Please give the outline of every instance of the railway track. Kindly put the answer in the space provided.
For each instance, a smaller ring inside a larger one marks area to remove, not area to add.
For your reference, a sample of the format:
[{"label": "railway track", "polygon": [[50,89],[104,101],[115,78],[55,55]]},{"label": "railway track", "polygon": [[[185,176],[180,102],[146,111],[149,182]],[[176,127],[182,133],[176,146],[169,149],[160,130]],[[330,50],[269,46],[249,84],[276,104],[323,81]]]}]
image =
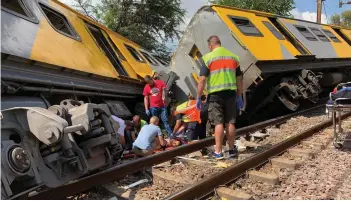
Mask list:
[{"label": "railway track", "polygon": [[[275,145],[268,149],[243,160],[218,173],[213,175],[183,189],[165,198],[166,199],[203,199],[214,193],[221,198],[232,200],[241,199],[260,199],[263,192],[268,193],[288,175],[289,170],[294,170],[308,158],[313,158],[319,151],[327,146],[332,140],[332,130],[330,129],[320,132],[322,130],[332,125],[332,120],[327,120],[285,140]],[[268,184],[264,190],[260,189],[258,194],[252,189],[257,189],[257,185]],[[351,117],[351,113],[346,113],[343,118]],[[243,189],[241,190],[233,190],[235,189]]]},{"label": "railway track", "polygon": [[[61,187],[44,191],[31,193],[28,197],[30,199],[44,199],[53,198],[58,199],[67,197],[92,188],[93,186],[102,185],[123,178],[147,167],[169,161],[176,157],[181,161],[186,162],[193,161],[186,158],[179,158],[178,156],[180,156],[194,152],[204,147],[210,146],[214,144],[214,139],[211,137],[197,143],[184,146],[171,150],[136,160],[105,170],[101,172],[81,179]],[[257,157],[261,160],[255,160],[260,162],[265,155],[265,157],[283,152],[286,146],[290,146],[305,137],[299,135],[300,137],[293,137],[293,139],[285,142],[279,143],[270,148],[263,151],[257,150],[253,152],[260,152],[255,155],[252,153],[247,155],[238,162],[228,162],[228,164],[233,165],[223,171],[211,169],[214,176],[212,176],[205,178],[206,175],[200,176],[200,180],[195,186],[195,184],[180,191],[166,198],[173,199],[186,199],[199,198],[210,193],[214,189],[218,186],[224,184],[233,180],[231,171],[237,172],[236,174],[241,173],[237,169],[231,170],[234,168],[239,168],[243,169],[246,165],[252,163],[250,157]],[[295,116],[311,113],[317,109],[321,109],[322,105],[314,108],[299,112],[295,114],[288,115],[267,121],[237,130],[237,136],[244,136],[248,134],[268,127],[274,125],[283,123]],[[308,130],[310,134],[314,131],[327,126],[332,123],[328,121]],[[255,163],[250,165],[260,165],[265,162],[263,161],[258,164]],[[179,189],[183,186],[178,184],[178,187],[172,189]],[[194,161],[198,162],[198,160],[192,160]]]}]

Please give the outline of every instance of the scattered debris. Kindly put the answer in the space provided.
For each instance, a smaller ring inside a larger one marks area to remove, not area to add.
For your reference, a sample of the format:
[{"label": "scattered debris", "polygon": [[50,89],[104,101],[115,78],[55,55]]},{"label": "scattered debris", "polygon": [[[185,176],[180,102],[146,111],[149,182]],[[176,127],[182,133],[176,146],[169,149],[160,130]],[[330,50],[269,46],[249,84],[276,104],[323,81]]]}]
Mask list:
[{"label": "scattered debris", "polygon": [[143,179],[141,180],[140,180],[134,183],[127,186],[123,187],[126,191],[127,190],[136,186],[140,185],[144,183],[148,183],[150,181],[147,179]]}]

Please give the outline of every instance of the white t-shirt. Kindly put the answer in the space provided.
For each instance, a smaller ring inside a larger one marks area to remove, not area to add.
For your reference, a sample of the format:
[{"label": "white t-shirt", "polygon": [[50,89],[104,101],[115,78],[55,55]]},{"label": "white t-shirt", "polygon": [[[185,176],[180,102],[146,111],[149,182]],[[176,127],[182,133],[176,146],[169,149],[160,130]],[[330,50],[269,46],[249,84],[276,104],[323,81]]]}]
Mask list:
[{"label": "white t-shirt", "polygon": [[118,130],[118,134],[122,136],[124,136],[124,131],[126,127],[125,122],[124,120],[117,117],[113,115],[111,115],[114,120],[119,123],[119,127],[120,126]]}]

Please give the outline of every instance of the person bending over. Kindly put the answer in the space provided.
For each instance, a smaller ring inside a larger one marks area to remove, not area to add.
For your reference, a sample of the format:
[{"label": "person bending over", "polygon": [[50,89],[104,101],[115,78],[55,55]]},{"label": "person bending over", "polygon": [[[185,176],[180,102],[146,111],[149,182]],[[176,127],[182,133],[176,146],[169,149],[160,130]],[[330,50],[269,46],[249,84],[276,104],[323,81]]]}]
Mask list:
[{"label": "person bending over", "polygon": [[132,139],[130,129],[131,131],[132,126],[130,121],[126,121],[122,119],[117,117],[118,116],[111,115],[111,116],[115,121],[119,123],[119,126],[118,133],[120,140],[121,145],[122,143],[123,148],[127,150],[131,150],[133,141]]},{"label": "person bending over", "polygon": [[133,144],[133,152],[138,156],[147,156],[152,154],[154,150],[156,150],[167,145],[167,143],[164,139],[161,130],[159,126],[159,118],[155,116],[152,116],[150,120],[150,124],[142,127],[140,132],[137,138]]}]

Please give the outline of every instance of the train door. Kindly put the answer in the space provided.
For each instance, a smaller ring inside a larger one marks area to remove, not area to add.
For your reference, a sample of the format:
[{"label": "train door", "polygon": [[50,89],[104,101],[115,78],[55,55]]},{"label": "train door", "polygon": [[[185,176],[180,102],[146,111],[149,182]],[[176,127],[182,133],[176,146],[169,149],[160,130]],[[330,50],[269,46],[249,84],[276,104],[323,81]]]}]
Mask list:
[{"label": "train door", "polygon": [[99,46],[110,61],[120,76],[129,76],[125,69],[124,68],[120,60],[117,56],[112,46],[111,45],[112,41],[111,40],[109,44],[109,38],[106,38],[103,33],[101,29],[87,22],[85,22],[86,25],[88,29],[92,35]]}]

